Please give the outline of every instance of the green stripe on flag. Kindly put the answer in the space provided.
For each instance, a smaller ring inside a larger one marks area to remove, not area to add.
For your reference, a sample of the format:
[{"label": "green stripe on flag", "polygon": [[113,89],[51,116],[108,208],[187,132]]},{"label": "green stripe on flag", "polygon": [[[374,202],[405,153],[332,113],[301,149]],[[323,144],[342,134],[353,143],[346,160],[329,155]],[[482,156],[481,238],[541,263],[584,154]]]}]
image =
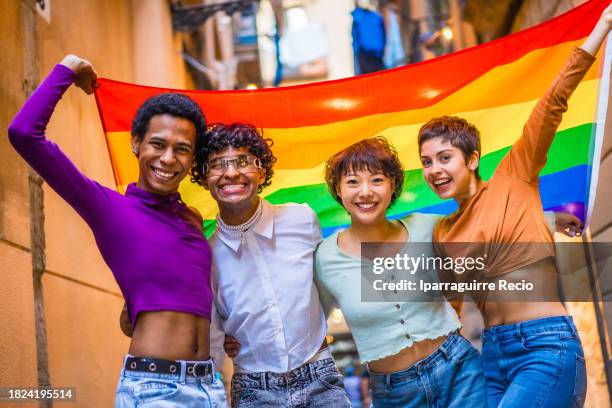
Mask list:
[{"label": "green stripe on flag", "polygon": [[[589,164],[589,147],[595,124],[590,123],[562,131],[557,133],[549,151],[547,163],[541,172],[541,176],[558,172],[578,165]],[[347,213],[331,196],[328,191],[326,183],[321,183],[279,190],[266,197],[271,203],[276,204],[289,202],[306,203],[317,213],[322,227],[346,224],[350,222],[350,218]],[[389,214],[390,215],[412,211],[443,202],[430,189],[423,179],[421,169],[413,169],[405,172],[404,192]],[[488,180],[492,175],[503,157],[509,151],[510,146],[488,154],[481,159],[480,168],[480,174],[484,180]]]}]

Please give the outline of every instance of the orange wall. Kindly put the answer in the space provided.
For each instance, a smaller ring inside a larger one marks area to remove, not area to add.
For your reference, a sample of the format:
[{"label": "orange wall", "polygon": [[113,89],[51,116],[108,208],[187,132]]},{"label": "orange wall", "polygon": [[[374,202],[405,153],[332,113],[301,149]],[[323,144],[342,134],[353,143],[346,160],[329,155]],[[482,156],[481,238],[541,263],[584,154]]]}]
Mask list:
[{"label": "orange wall", "polygon": [[182,49],[180,35],[172,36],[172,25],[170,8],[166,0],[131,0],[134,18],[133,42],[134,46],[134,82],[151,86],[175,88],[184,88],[186,84],[185,70],[181,55]]},{"label": "orange wall", "polygon": [[[0,387],[23,386],[35,386],[37,379],[32,277],[31,258],[29,252],[30,239],[29,232],[29,218],[28,171],[26,166],[12,150],[3,130],[0,140],[0,153],[3,163],[0,167],[0,360]],[[23,44],[20,23],[20,14],[21,4],[17,1],[0,2],[0,38],[8,38],[10,32],[11,42],[3,40],[0,58],[0,129],[6,129],[10,120],[24,99],[22,94],[23,66]],[[33,407],[38,405],[20,403],[19,406]],[[11,404],[0,403],[6,407]]]},{"label": "orange wall", "polygon": [[[45,185],[44,198],[46,247],[46,272],[43,277],[44,304],[47,328],[50,377],[53,385],[76,387],[77,403],[69,406],[96,407],[112,406],[121,363],[130,342],[119,331],[118,320],[123,300],[110,271],[101,258],[92,235],[87,226],[67,204]],[[99,75],[119,80],[152,84],[159,77],[158,85],[184,88],[186,79],[180,49],[180,38],[172,34],[169,3],[165,0],[128,1],[116,0],[51,1],[51,24],[37,17],[36,25],[38,42],[37,61],[41,79],[69,52],[91,60]],[[28,167],[10,147],[5,133],[0,138],[0,153],[3,163],[0,169],[0,290],[0,386],[35,386],[37,382],[36,350],[29,227]],[[47,130],[48,137],[56,142],[85,174],[112,188],[114,181],[95,101],[76,88],[70,88],[59,105]],[[0,55],[0,128],[5,129],[25,98],[22,86],[24,71],[23,30],[21,19],[21,7],[27,0],[0,1],[0,37],[3,51]],[[144,35],[152,27],[166,27],[151,36]],[[132,5],[140,6],[136,14]],[[18,404],[23,407],[38,405]]]}]

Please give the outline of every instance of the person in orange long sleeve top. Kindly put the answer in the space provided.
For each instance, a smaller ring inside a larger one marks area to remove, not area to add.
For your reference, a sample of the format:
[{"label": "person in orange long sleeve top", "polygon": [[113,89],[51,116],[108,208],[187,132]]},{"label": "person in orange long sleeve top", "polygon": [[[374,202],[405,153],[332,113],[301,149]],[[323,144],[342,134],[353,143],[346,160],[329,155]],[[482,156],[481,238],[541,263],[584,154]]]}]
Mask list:
[{"label": "person in orange long sleeve top", "polygon": [[419,130],[419,145],[424,177],[432,190],[441,198],[452,198],[459,204],[459,210],[438,222],[434,231],[434,243],[440,256],[455,258],[465,256],[476,258],[486,254],[486,267],[478,272],[450,275],[458,281],[471,282],[499,283],[501,279],[515,284],[526,280],[534,284],[534,292],[512,292],[511,302],[507,293],[499,290],[480,290],[473,294],[484,317],[486,329],[483,335],[483,354],[489,407],[560,407],[583,406],[586,390],[586,376],[583,351],[575,326],[557,295],[554,240],[544,218],[538,186],[538,175],[546,161],[546,156],[570,97],[594,61],[596,54],[612,26],[612,4],[604,12],[594,29],[582,46],[574,50],[555,80],[533,110],[523,130],[522,136],[513,146],[488,182],[482,181],[479,176],[480,142],[478,129],[463,119],[455,117],[433,118]]}]

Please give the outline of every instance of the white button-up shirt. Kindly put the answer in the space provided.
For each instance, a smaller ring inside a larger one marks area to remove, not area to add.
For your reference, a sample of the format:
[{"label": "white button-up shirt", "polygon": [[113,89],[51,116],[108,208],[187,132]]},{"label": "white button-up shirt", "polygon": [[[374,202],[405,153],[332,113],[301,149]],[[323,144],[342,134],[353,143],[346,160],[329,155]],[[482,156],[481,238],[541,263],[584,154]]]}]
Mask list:
[{"label": "white button-up shirt", "polygon": [[214,293],[213,324],[239,341],[242,347],[234,362],[240,369],[253,372],[270,372],[284,373],[303,365],[317,352],[326,334],[326,321],[313,280],[314,251],[322,236],[316,215],[309,206],[296,204],[272,205],[263,199],[263,211],[260,221],[246,234],[245,239],[230,236],[217,229],[209,241],[213,251],[212,284]]}]

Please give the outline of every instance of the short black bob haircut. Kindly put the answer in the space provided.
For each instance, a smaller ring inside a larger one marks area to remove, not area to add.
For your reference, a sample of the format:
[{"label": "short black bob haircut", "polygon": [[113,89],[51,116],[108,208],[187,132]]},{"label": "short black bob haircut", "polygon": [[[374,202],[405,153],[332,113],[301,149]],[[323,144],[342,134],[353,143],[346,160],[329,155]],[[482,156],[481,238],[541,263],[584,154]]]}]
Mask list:
[{"label": "short black bob haircut", "polygon": [[195,145],[196,150],[205,144],[206,132],[206,118],[199,105],[192,99],[185,94],[177,93],[163,93],[151,97],[144,102],[138,110],[132,122],[131,134],[139,141],[143,140],[144,136],[148,130],[151,118],[157,115],[168,114],[172,116],[186,119],[190,121],[194,124],[196,132]]},{"label": "short black bob haircut", "polygon": [[335,200],[342,205],[342,200],[338,193],[341,178],[350,173],[366,170],[372,173],[382,173],[393,182],[393,193],[388,209],[393,206],[402,193],[404,181],[404,171],[396,151],[392,145],[382,136],[377,136],[372,138],[362,140],[348,147],[329,158],[326,163],[326,169],[325,176],[329,191]]},{"label": "short black bob haircut", "polygon": [[271,148],[273,140],[264,138],[262,130],[252,125],[243,123],[236,123],[230,124],[216,123],[209,126],[207,134],[207,141],[204,146],[196,150],[194,162],[191,170],[191,181],[201,185],[206,184],[206,175],[204,172],[204,165],[207,164],[210,156],[220,152],[231,146],[235,148],[246,147],[250,153],[261,161],[262,168],[265,172],[265,180],[258,188],[258,193],[262,192],[264,187],[270,186],[273,173],[273,166],[277,159],[273,154]]}]

